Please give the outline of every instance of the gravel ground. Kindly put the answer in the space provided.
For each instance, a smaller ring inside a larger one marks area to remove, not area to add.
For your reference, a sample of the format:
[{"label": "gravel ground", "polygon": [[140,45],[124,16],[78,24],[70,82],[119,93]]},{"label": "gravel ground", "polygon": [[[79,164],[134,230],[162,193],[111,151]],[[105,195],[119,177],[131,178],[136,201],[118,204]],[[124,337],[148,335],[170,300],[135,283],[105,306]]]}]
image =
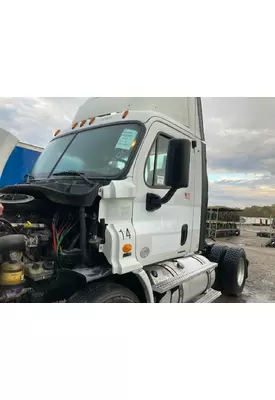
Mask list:
[{"label": "gravel ground", "polygon": [[249,266],[249,276],[242,296],[238,299],[222,296],[215,302],[224,303],[230,303],[234,302],[241,303],[262,303],[275,302],[275,267],[274,262],[275,252],[275,248],[260,247],[267,242],[268,238],[261,238],[256,236],[256,232],[262,230],[269,230],[269,228],[251,227],[246,227],[241,229],[241,235],[238,237],[223,239],[219,239],[216,241],[225,243],[234,246],[240,246],[244,248],[250,263]]}]

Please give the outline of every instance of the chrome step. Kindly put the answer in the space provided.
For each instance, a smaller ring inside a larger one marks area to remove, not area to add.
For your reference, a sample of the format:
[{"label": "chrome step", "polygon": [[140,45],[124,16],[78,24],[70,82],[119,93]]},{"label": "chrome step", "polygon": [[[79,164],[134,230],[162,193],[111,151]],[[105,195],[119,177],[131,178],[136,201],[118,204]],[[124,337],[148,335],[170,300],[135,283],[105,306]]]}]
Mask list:
[{"label": "chrome step", "polygon": [[216,291],[213,289],[209,289],[207,292],[194,302],[195,303],[212,303],[218,298],[221,296],[221,292],[217,291]]},{"label": "chrome step", "polygon": [[152,290],[157,293],[162,294],[166,293],[169,290],[178,286],[183,283],[185,275],[184,274],[180,274],[157,284],[152,286]]}]

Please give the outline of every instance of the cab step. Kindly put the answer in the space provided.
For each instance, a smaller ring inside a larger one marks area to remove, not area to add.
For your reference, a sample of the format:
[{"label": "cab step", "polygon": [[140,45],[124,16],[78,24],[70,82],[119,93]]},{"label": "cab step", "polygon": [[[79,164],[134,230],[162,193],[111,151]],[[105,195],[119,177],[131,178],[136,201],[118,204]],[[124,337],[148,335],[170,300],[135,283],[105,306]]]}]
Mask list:
[{"label": "cab step", "polygon": [[216,291],[213,289],[209,289],[206,293],[198,298],[194,303],[212,303],[218,298],[221,296],[221,292],[217,291]]}]

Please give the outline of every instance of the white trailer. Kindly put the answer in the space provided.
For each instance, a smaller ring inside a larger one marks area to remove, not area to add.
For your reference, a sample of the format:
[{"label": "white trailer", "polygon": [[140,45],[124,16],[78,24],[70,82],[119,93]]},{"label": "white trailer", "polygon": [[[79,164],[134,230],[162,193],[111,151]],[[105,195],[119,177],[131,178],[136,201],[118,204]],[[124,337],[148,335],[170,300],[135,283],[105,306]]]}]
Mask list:
[{"label": "white trailer", "polygon": [[37,159],[43,150],[43,148],[31,144],[25,143],[19,140],[16,136],[9,132],[1,128],[0,129],[0,187],[24,182],[24,176],[28,174],[31,170]]}]

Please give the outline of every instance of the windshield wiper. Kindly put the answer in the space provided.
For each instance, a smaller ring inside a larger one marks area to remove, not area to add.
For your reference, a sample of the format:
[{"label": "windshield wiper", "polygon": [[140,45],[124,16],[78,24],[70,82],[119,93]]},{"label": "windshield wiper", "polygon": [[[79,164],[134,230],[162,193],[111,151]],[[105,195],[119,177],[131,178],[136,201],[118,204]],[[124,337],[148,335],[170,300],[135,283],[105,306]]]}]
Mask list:
[{"label": "windshield wiper", "polygon": [[62,171],[57,173],[53,173],[52,176],[79,176],[90,185],[93,186],[94,186],[94,184],[91,180],[84,175],[86,174],[75,170],[69,170],[67,171]]},{"label": "windshield wiper", "polygon": [[58,172],[51,174],[54,176],[81,176],[86,175],[82,172],[81,172],[74,170],[63,170],[65,171]]}]

